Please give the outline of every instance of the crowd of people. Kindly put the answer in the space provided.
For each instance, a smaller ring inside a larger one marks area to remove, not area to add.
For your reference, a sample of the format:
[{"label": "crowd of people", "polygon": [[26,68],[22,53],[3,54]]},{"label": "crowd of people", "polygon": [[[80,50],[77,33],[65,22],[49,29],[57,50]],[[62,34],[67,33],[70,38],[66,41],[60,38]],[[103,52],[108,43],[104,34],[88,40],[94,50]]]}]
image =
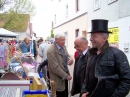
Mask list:
[{"label": "crowd of people", "polygon": [[[38,38],[40,39],[36,42],[31,40],[27,37],[17,46],[21,49],[22,53],[30,52],[35,55],[34,56],[36,59],[38,54],[42,59],[37,71],[39,73],[40,73],[42,69],[43,76],[45,79],[48,77],[56,83],[56,97],[68,97],[68,93],[70,92],[72,96],[77,95],[75,94],[80,94],[79,97],[126,97],[130,90],[130,66],[128,60],[126,56],[121,50],[114,47],[109,46],[108,39],[110,33],[113,33],[109,31],[108,30],[108,20],[99,19],[93,20],[92,20],[92,29],[90,33],[89,31],[90,36],[91,46],[92,47],[88,46],[88,40],[84,37],[77,37],[74,42],[74,47],[76,51],[73,58],[70,56],[65,45],[65,41],[66,37],[64,33],[55,33],[55,41],[51,44],[49,44],[42,39],[44,38]],[[68,83],[72,78],[72,76],[69,71],[68,66],[71,66],[74,62],[73,74],[73,78],[71,91],[68,91]]]}]

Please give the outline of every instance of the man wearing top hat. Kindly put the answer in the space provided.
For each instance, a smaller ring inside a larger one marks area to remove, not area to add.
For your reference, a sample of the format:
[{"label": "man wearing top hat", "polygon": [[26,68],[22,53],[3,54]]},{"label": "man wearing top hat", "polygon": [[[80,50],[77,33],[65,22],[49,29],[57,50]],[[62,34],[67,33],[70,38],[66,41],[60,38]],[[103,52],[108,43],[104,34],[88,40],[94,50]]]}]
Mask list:
[{"label": "man wearing top hat", "polygon": [[92,34],[91,35],[90,39],[92,46],[92,47],[89,51],[89,53],[86,61],[87,61],[85,78],[84,82],[82,86],[81,93],[81,97],[124,97],[129,93],[130,89],[130,68],[129,63],[125,54],[120,50],[113,47],[110,47],[108,42],[107,40],[110,32],[108,30],[108,20],[96,19],[97,20],[92,20],[92,31],[88,33]]}]

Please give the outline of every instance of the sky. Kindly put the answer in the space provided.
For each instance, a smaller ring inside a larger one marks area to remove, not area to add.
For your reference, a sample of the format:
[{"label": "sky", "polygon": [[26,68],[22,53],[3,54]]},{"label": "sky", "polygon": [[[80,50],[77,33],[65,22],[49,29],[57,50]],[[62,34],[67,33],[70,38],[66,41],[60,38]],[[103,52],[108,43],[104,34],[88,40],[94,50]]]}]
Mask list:
[{"label": "sky", "polygon": [[51,10],[51,5],[52,1],[50,0],[32,0],[32,3],[33,1],[35,8],[36,6],[36,15],[34,17],[33,16],[31,20],[33,28],[34,33],[36,33],[38,37],[43,37],[44,39],[49,36],[50,36],[51,28],[51,23],[53,19],[52,20],[53,16],[52,18],[52,11],[54,10]]}]

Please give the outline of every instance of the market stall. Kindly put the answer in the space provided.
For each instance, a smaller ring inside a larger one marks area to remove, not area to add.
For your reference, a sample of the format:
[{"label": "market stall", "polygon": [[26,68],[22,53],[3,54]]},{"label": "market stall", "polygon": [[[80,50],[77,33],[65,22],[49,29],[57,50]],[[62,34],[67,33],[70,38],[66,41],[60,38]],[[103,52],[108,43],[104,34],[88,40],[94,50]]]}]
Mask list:
[{"label": "market stall", "polygon": [[16,37],[20,35],[18,34],[17,34],[8,30],[4,29],[5,28],[0,28],[0,37],[5,37],[16,38]]}]

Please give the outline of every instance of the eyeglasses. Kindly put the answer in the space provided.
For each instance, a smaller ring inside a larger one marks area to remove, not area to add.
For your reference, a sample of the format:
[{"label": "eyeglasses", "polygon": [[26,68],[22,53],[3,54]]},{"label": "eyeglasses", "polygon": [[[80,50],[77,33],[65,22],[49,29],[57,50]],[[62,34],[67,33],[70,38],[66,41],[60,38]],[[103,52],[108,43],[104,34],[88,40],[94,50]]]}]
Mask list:
[{"label": "eyeglasses", "polygon": [[66,41],[66,39],[57,39],[60,41]]},{"label": "eyeglasses", "polygon": [[103,38],[103,36],[91,35],[90,34],[90,38]]}]

